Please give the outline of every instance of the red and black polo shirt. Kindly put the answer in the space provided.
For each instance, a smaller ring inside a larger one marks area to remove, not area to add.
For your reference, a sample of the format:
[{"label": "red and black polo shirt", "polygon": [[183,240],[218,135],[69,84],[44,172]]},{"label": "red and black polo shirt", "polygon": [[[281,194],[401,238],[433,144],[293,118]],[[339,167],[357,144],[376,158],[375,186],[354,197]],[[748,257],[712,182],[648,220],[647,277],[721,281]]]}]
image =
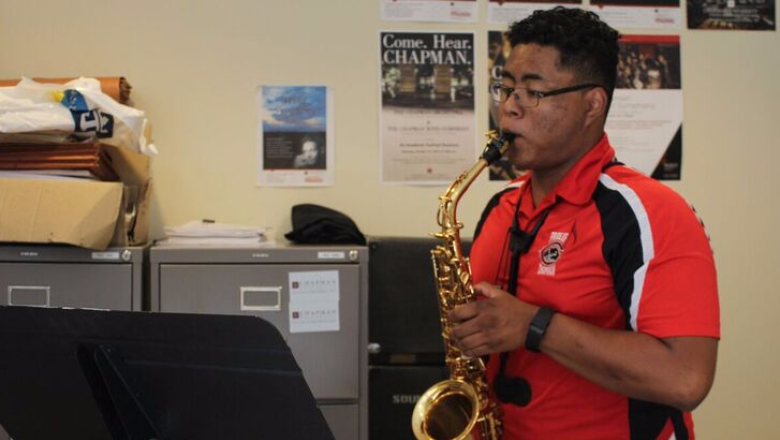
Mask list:
[{"label": "red and black polo shirt", "polygon": [[[719,310],[715,266],[708,238],[700,221],[690,206],[670,188],[626,166],[610,166],[614,158],[614,151],[605,135],[568,173],[552,192],[537,206],[533,207],[529,174],[517,179],[490,201],[478,226],[471,252],[471,261],[474,283],[484,281],[507,287],[511,257],[509,231],[519,201],[519,226],[528,231],[548,207],[552,207],[529,251],[521,257],[516,295],[532,304],[550,307],[574,318],[605,328],[643,332],[658,338],[681,336],[720,337]],[[542,353],[533,353],[522,348],[508,356],[506,376],[527,378],[532,390],[532,400],[527,406],[503,405],[505,430],[504,439],[683,440],[694,438],[691,415],[669,407],[637,400],[611,392],[576,375]],[[498,359],[494,354],[489,365],[488,376],[491,382],[497,371]]]}]

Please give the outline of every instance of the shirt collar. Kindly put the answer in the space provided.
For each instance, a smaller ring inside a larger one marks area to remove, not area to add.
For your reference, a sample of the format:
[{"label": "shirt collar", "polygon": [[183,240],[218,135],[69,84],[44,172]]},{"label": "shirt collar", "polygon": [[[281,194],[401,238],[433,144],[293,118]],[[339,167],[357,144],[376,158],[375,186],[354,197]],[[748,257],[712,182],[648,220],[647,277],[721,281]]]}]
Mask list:
[{"label": "shirt collar", "polygon": [[605,133],[597,144],[592,148],[575,164],[558,184],[553,191],[556,196],[576,205],[582,205],[586,203],[591,199],[599,180],[600,175],[604,167],[615,158],[615,153]]},{"label": "shirt collar", "polygon": [[534,208],[530,191],[530,173],[525,175],[522,179],[527,183],[519,189],[522,193],[520,209],[531,217],[536,215],[539,211],[551,206],[557,199],[562,199],[569,203],[576,205],[584,205],[591,199],[596,187],[603,167],[615,159],[615,153],[605,133],[596,145],[591,148],[567,173],[564,177],[539,205]]}]

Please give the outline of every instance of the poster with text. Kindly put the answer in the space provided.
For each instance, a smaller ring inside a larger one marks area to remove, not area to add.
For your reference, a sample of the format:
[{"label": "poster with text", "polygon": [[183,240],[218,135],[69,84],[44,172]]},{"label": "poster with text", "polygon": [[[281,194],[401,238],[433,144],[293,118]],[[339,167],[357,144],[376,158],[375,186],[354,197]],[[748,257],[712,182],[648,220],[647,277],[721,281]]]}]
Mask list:
[{"label": "poster with text", "polygon": [[740,30],[755,30],[772,31],[776,30],[775,7],[775,0],[687,0],[687,23],[689,29]]},{"label": "poster with text", "polygon": [[616,28],[638,28],[672,30],[679,30],[681,26],[681,19],[680,0],[592,0],[590,9],[599,15],[601,19]]},{"label": "poster with text", "polygon": [[[511,47],[503,32],[499,31],[488,31],[488,58],[487,62],[489,83],[501,83],[504,65],[511,52]],[[501,159],[491,164],[488,169],[489,173],[489,180],[512,180],[522,174],[522,171],[515,168],[504,156]],[[489,130],[498,130],[497,116],[498,104],[491,99],[486,100],[488,108],[488,124]]]},{"label": "poster with text", "polygon": [[682,121],[683,109],[679,36],[649,35],[626,35],[621,37],[616,88],[606,124],[606,129],[619,161],[659,180],[679,180],[681,175],[682,149]]},{"label": "poster with text", "polygon": [[413,32],[397,31],[393,32],[380,32],[380,179],[382,183],[397,184],[449,184],[463,171],[475,163],[477,156],[474,98],[474,33]]},{"label": "poster with text", "polygon": [[478,5],[477,0],[381,0],[381,19],[387,21],[410,21],[433,22],[466,23],[476,23],[478,14]]},{"label": "poster with text", "polygon": [[551,9],[557,6],[572,7],[578,7],[582,5],[582,0],[563,1],[555,0],[556,1],[537,0],[533,1],[527,0],[489,0],[488,5],[488,23],[512,23],[523,19],[529,16],[534,10]]},{"label": "poster with text", "polygon": [[333,93],[329,88],[322,86],[260,86],[258,90],[257,102],[259,119],[258,124],[258,186],[330,186],[334,184],[334,148]]}]

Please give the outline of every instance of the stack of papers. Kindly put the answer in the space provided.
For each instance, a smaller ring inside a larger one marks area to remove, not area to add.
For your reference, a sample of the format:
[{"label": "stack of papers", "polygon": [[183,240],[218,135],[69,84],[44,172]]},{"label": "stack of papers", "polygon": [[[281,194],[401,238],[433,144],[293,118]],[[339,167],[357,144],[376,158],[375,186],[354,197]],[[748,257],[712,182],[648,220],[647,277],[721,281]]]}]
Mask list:
[{"label": "stack of papers", "polygon": [[199,246],[222,247],[254,247],[261,246],[266,247],[275,245],[275,241],[268,236],[269,229],[219,223],[207,220],[196,220],[177,227],[165,227],[166,238],[157,242],[158,245],[169,246]]}]

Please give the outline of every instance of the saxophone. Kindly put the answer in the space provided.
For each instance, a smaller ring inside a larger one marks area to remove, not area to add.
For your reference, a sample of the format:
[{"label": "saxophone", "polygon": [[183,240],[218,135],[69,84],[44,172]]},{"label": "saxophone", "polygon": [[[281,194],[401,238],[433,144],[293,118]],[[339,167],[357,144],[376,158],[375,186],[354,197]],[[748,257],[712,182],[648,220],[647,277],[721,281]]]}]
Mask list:
[{"label": "saxophone", "polygon": [[477,431],[481,440],[499,440],[502,432],[498,403],[489,398],[483,359],[467,357],[451,342],[449,336],[452,325],[446,314],[456,306],[477,300],[473,289],[469,260],[463,256],[459,230],[464,226],[456,221],[456,210],[459,199],[485,167],[502,156],[509,144],[506,138],[492,131],[487,134],[488,141],[480,160],[470,169],[462,173],[439,198],[440,202],[437,217],[441,231],[431,235],[442,240],[431,252],[439,301],[446,363],[450,373],[450,379],[437,383],[426,391],[416,403],[412,416],[412,429],[417,440],[459,440],[474,439]]}]

